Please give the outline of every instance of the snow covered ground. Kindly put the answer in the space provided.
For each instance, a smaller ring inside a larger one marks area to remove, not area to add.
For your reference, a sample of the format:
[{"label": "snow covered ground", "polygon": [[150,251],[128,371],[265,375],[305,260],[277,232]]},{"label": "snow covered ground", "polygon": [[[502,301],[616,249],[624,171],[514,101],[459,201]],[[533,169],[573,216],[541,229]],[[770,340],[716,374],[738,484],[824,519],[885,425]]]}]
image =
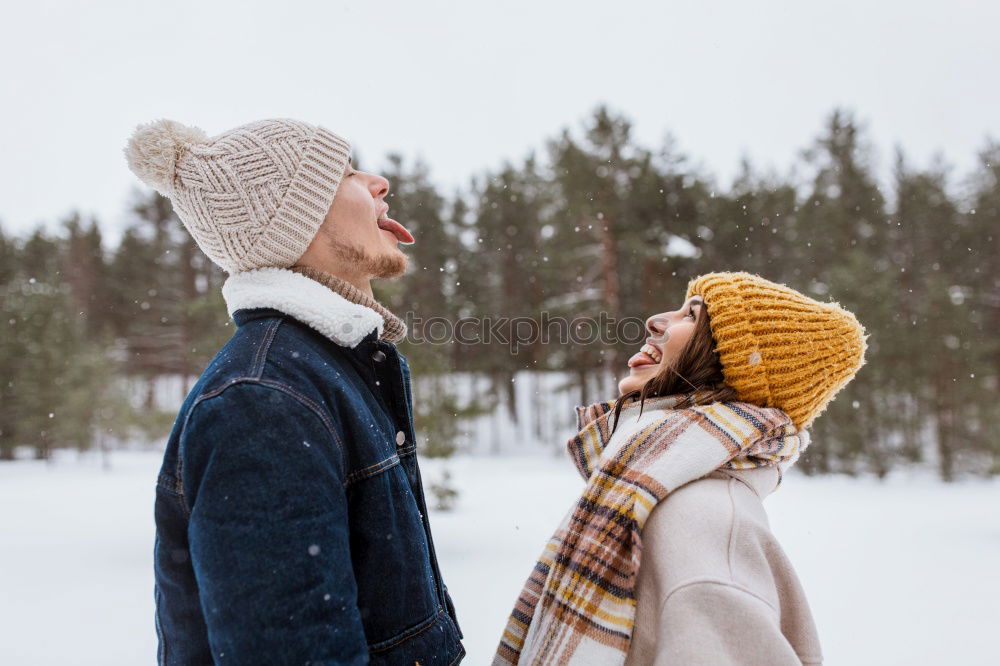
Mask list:
[{"label": "snow covered ground", "polygon": [[[765,502],[775,531],[799,572],[813,608],[829,664],[997,664],[994,640],[1000,617],[1000,482],[977,482],[946,485],[919,475],[900,475],[882,483],[870,479],[812,478],[790,473],[781,489]],[[0,665],[67,664],[133,665],[155,663],[151,570],[153,485],[160,458],[157,452],[116,452],[109,472],[101,469],[99,458],[65,455],[53,464],[26,461],[0,465]],[[469,664],[487,664],[511,606],[540,549],[582,486],[567,460],[547,456],[465,457],[447,461],[423,461],[425,482],[434,482],[446,465],[461,495],[457,508],[449,513],[434,512],[432,521],[441,564],[465,633]]]}]

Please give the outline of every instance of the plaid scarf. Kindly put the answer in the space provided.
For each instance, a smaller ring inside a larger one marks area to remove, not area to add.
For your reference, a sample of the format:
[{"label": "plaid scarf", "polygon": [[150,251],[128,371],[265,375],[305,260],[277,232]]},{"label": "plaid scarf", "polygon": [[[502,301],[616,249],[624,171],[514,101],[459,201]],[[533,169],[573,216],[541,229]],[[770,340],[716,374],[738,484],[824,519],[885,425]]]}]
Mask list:
[{"label": "plaid scarf", "polygon": [[708,394],[696,392],[647,399],[641,411],[638,400],[623,404],[614,438],[611,433],[614,400],[576,408],[579,433],[566,443],[570,456],[588,485],[549,541],[523,589],[509,619],[493,662],[494,666],[512,664],[623,664],[629,647],[635,611],[635,579],[641,556],[641,529],[655,505],[679,487],[723,467],[737,470],[776,465],[780,472],[792,464],[811,441],[807,430],[799,431],[785,412],[738,401],[696,404]]}]

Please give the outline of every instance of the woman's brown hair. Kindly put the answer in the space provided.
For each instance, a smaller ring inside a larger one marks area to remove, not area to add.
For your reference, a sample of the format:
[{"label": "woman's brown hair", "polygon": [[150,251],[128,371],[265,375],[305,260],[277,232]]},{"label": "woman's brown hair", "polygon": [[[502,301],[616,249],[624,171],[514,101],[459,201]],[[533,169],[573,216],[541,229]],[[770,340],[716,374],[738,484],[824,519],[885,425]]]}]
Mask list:
[{"label": "woman's brown hair", "polygon": [[[665,363],[663,368],[641,388],[620,396],[615,403],[613,432],[617,425],[620,412],[626,401],[640,399],[640,414],[646,398],[688,393],[685,401],[678,404],[675,408],[726,401],[737,400],[736,390],[725,384],[721,362],[715,348],[716,344],[712,334],[707,308],[701,307],[691,337],[673,363]],[[694,403],[695,391],[700,392],[698,402]]]}]

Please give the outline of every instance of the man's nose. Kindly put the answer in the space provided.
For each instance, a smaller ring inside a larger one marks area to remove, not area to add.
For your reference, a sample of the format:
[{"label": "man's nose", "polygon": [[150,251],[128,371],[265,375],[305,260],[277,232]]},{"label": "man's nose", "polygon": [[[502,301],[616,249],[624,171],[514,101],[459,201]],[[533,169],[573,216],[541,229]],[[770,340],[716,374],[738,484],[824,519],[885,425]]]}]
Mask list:
[{"label": "man's nose", "polygon": [[369,188],[372,194],[372,196],[376,198],[383,197],[390,191],[390,183],[386,178],[380,175],[375,175],[373,174],[369,182]]}]

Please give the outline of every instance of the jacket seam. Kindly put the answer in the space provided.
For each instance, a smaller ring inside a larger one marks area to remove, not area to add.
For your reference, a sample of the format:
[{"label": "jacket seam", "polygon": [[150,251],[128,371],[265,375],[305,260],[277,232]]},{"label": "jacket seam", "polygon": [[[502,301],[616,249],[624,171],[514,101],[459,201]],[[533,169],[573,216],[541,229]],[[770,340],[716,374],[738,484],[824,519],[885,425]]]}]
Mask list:
[{"label": "jacket seam", "polygon": [[745,587],[735,582],[712,578],[696,578],[679,583],[666,593],[660,607],[661,614],[670,598],[677,592],[685,588],[703,584],[723,586],[736,590],[752,597],[762,602],[769,608],[780,618],[780,611],[771,602],[760,595]]},{"label": "jacket seam", "polygon": [[[739,476],[734,474],[732,478],[749,488],[758,498],[762,502],[767,498],[767,494],[762,494],[760,490],[753,484]],[[781,473],[780,466],[776,465],[765,465],[756,469],[773,468],[777,469],[779,477],[779,484]]]},{"label": "jacket seam", "polygon": [[732,492],[734,480],[731,477],[727,485],[727,494],[730,501],[730,505],[731,515],[730,520],[729,541],[727,551],[727,562],[728,574],[731,579],[735,578],[733,570],[734,551],[736,542],[737,532],[737,514],[735,500]]},{"label": "jacket seam", "polygon": [[[258,385],[267,388],[280,391],[290,396],[317,416],[333,438],[340,454],[341,464],[341,478],[346,479],[346,473],[345,452],[342,441],[331,422],[316,403],[292,388],[273,380],[268,380],[257,377],[237,377],[212,390],[197,397],[185,416],[180,437],[186,430],[192,415],[198,406],[203,402],[219,396],[226,390],[238,384]],[[179,500],[186,515],[189,519],[191,510],[188,505],[186,496],[183,489],[183,451],[178,446],[176,474]],[[342,487],[346,487],[346,483],[342,482]]]},{"label": "jacket seam", "polygon": [[[320,405],[304,394],[290,386],[274,380],[261,379],[256,380],[259,384],[281,391],[286,392],[314,412],[323,423],[333,437],[338,447],[343,451],[343,443],[332,421],[325,413]],[[346,468],[342,465],[342,473],[346,475]]]},{"label": "jacket seam", "polygon": [[[762,494],[754,485],[740,476],[730,469],[721,469],[716,470],[729,478],[742,484],[752,491],[757,497],[757,498],[763,502],[767,496]],[[778,469],[779,477],[780,479],[780,467],[770,464],[751,469],[761,469],[774,467]]]},{"label": "jacket seam", "polygon": [[158,474],[156,485],[160,488],[176,495],[177,490],[174,486],[175,479],[168,474],[162,472]]},{"label": "jacket seam", "polygon": [[[167,640],[162,628],[161,613],[161,596],[159,584],[154,585],[154,602],[155,606],[154,619],[158,639],[157,658],[157,662],[158,666],[164,666],[167,662]],[[157,547],[159,547],[158,539],[157,537]]]},{"label": "jacket seam", "polygon": [[441,606],[438,606],[436,610],[427,618],[415,624],[413,628],[404,631],[398,637],[386,639],[392,643],[385,645],[386,640],[376,644],[379,647],[369,647],[369,651],[373,653],[383,652],[399,645],[419,635],[435,625],[439,617],[445,612]]},{"label": "jacket seam", "polygon": [[279,316],[270,322],[265,332],[264,337],[256,352],[250,371],[250,375],[256,378],[261,378],[263,371],[271,345],[276,336],[277,331],[284,319]]},{"label": "jacket seam", "polygon": [[400,464],[399,456],[394,454],[381,461],[360,469],[356,470],[345,478],[344,486],[345,488],[356,482],[376,475],[390,468]]}]

